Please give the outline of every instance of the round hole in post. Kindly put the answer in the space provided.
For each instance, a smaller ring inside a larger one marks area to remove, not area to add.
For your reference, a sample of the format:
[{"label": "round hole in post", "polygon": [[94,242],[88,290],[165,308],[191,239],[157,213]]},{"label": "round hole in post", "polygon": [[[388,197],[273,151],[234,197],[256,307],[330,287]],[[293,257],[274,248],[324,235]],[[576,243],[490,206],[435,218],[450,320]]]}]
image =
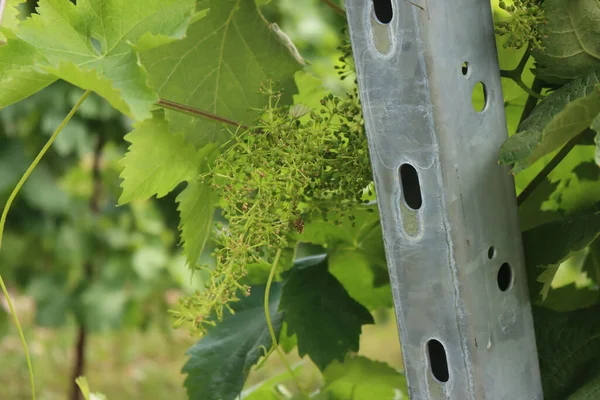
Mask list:
[{"label": "round hole in post", "polygon": [[420,209],[422,205],[422,200],[421,191],[418,173],[412,165],[408,164],[402,164],[400,168],[400,178],[404,200],[407,206],[414,210]]},{"label": "round hole in post", "polygon": [[496,250],[494,246],[490,246],[488,250],[488,259],[490,259],[490,260],[494,258],[496,253]]},{"label": "round hole in post", "polygon": [[442,343],[436,339],[432,339],[427,342],[427,351],[431,372],[436,380],[443,383],[448,382],[449,378],[449,372],[447,358],[445,349]]},{"label": "round hole in post", "polygon": [[469,63],[465,61],[465,62],[462,63],[461,70],[463,76],[467,77],[470,73],[470,67]]},{"label": "round hole in post", "polygon": [[501,266],[498,272],[497,277],[497,282],[498,286],[501,291],[507,291],[512,286],[513,276],[512,268],[509,263],[504,262]]},{"label": "round hole in post", "polygon": [[377,20],[383,24],[387,24],[391,22],[393,15],[392,0],[373,0],[374,10]]},{"label": "round hole in post", "polygon": [[473,89],[472,96],[472,102],[474,109],[478,112],[482,112],[485,108],[487,104],[487,90],[485,84],[482,82],[477,82]]}]

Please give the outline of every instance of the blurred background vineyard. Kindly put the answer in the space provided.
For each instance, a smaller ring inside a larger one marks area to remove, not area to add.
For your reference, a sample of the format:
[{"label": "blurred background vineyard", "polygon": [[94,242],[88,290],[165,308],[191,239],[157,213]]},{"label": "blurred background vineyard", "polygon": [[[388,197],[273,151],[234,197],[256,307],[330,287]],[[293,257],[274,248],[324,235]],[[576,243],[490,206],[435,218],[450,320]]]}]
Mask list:
[{"label": "blurred background vineyard", "polygon": [[[202,274],[191,276],[180,253],[177,227],[176,192],[161,199],[116,206],[120,190],[120,161],[126,150],[125,134],[130,131],[130,123],[98,97],[90,97],[59,137],[53,147],[24,186],[9,215],[0,258],[0,268],[17,308],[33,358],[36,382],[40,400],[76,398],[73,393],[73,377],[85,372],[92,387],[112,399],[144,398],[153,399],[184,399],[185,395],[180,370],[185,360],[185,352],[195,341],[184,329],[174,330],[167,312],[181,294],[202,286]],[[58,82],[37,95],[0,112],[0,203],[4,204],[27,167],[80,95],[81,91],[63,82]],[[344,21],[318,0],[262,0],[264,14],[289,34],[314,73],[324,78],[325,84],[335,92],[344,88],[334,68],[341,54],[337,49],[343,37]],[[18,336],[3,300],[0,309],[0,399],[30,399],[27,368]],[[392,313],[384,310],[377,315],[379,325],[367,327],[361,341],[361,353],[401,368],[400,352]],[[284,371],[279,361],[272,357],[268,364],[251,375],[249,385]],[[293,361],[302,363],[301,376],[307,387],[316,385],[319,375],[309,362],[292,355]],[[24,14],[33,9],[35,2],[30,0]],[[210,248],[204,257],[210,262]]]}]

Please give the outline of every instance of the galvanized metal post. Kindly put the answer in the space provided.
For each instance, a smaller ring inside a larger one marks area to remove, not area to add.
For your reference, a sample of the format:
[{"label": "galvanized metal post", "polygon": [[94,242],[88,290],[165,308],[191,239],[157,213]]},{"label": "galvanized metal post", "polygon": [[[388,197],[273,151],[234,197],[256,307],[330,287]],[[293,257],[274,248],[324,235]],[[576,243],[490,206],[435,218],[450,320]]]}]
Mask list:
[{"label": "galvanized metal post", "polygon": [[[498,150],[507,136],[507,131],[489,0],[345,0],[372,162],[398,324],[411,399],[501,399],[514,400],[543,399],[531,311],[527,290],[513,181],[506,168],[497,164]],[[482,111],[474,110],[472,93],[478,82],[484,88],[485,105]]]}]

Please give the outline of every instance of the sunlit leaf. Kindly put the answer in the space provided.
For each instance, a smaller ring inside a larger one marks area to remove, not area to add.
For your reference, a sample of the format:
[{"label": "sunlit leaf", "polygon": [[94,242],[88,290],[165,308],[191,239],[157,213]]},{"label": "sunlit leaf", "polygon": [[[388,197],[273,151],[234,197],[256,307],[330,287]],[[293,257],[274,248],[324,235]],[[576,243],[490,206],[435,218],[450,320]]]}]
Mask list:
[{"label": "sunlit leaf", "polygon": [[124,168],[121,175],[123,192],[119,200],[119,204],[124,204],[135,199],[146,199],[154,195],[160,198],[164,196],[175,188],[179,183],[195,178],[204,159],[215,150],[210,146],[198,152],[193,146],[185,144],[182,134],[170,134],[167,123],[161,115],[154,115],[153,118],[134,124],[135,130],[125,136],[125,140],[131,143],[129,150],[122,162]]},{"label": "sunlit leaf", "polygon": [[593,120],[600,112],[600,93],[598,72],[594,71],[588,75],[572,82],[549,95],[536,107],[534,111],[519,127],[519,131],[502,146],[500,153],[500,161],[504,164],[516,164],[513,171],[517,172],[531,165],[538,159],[560,147],[589,127]]},{"label": "sunlit leaf", "polygon": [[[17,38],[9,38],[7,45],[0,48],[0,59],[5,63],[1,70],[3,91],[0,96],[0,106],[4,106],[21,99],[46,86],[58,77],[83,88],[92,90],[104,97],[116,108],[128,115],[141,119],[150,117],[151,106],[158,101],[158,97],[148,85],[146,72],[139,62],[139,51],[146,51],[184,37],[195,7],[193,0],[149,0],[143,2],[120,0],[81,0],[75,5],[67,0],[40,0],[36,14],[20,23],[14,33]],[[18,54],[20,60],[15,61],[14,54]]]},{"label": "sunlit leaf", "polygon": [[336,361],[326,368],[323,374],[326,386],[322,389],[323,399],[334,400],[369,400],[373,399],[388,400],[408,400],[408,390],[406,380],[404,376],[385,363],[375,361],[359,356],[349,356],[342,362]]},{"label": "sunlit leaf", "polygon": [[[203,3],[209,10],[208,15],[191,26],[185,39],[143,54],[142,61],[149,73],[151,83],[161,97],[222,116],[246,124],[251,124],[257,115],[256,109],[262,107],[268,99],[258,89],[270,79],[277,81],[284,92],[283,101],[289,102],[295,90],[294,73],[301,67],[258,10],[254,0],[211,0]],[[173,131],[182,133],[194,143],[203,145],[209,142],[222,141],[229,136],[218,123],[188,116],[167,110],[167,118],[172,124]]]}]

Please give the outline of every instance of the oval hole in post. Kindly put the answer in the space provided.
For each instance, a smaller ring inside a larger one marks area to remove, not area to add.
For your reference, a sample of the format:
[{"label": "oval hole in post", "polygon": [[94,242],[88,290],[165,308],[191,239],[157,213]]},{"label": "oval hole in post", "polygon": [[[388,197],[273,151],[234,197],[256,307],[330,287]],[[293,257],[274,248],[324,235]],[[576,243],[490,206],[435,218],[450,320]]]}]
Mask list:
[{"label": "oval hole in post", "polygon": [[463,76],[468,77],[470,74],[470,66],[468,62],[463,62],[461,67],[461,71]]},{"label": "oval hole in post", "polygon": [[449,380],[449,372],[447,358],[444,346],[440,341],[434,339],[430,339],[427,344],[427,351],[429,359],[429,362],[432,374],[437,381],[444,383]]},{"label": "oval hole in post", "polygon": [[420,184],[418,174],[415,168],[409,164],[402,164],[400,168],[400,177],[404,200],[407,206],[414,210],[420,209],[422,205],[422,200]]},{"label": "oval hole in post", "polygon": [[378,21],[384,24],[390,23],[393,17],[393,11],[392,4],[391,0],[373,0],[374,9],[375,15]]},{"label": "oval hole in post", "polygon": [[473,89],[472,96],[472,102],[474,109],[478,112],[482,112],[485,108],[487,104],[488,99],[487,98],[487,90],[485,85],[481,82],[477,82]]},{"label": "oval hole in post", "polygon": [[509,289],[512,285],[513,277],[512,268],[509,263],[503,263],[500,268],[497,275],[497,282],[498,286],[501,291],[505,291]]}]

